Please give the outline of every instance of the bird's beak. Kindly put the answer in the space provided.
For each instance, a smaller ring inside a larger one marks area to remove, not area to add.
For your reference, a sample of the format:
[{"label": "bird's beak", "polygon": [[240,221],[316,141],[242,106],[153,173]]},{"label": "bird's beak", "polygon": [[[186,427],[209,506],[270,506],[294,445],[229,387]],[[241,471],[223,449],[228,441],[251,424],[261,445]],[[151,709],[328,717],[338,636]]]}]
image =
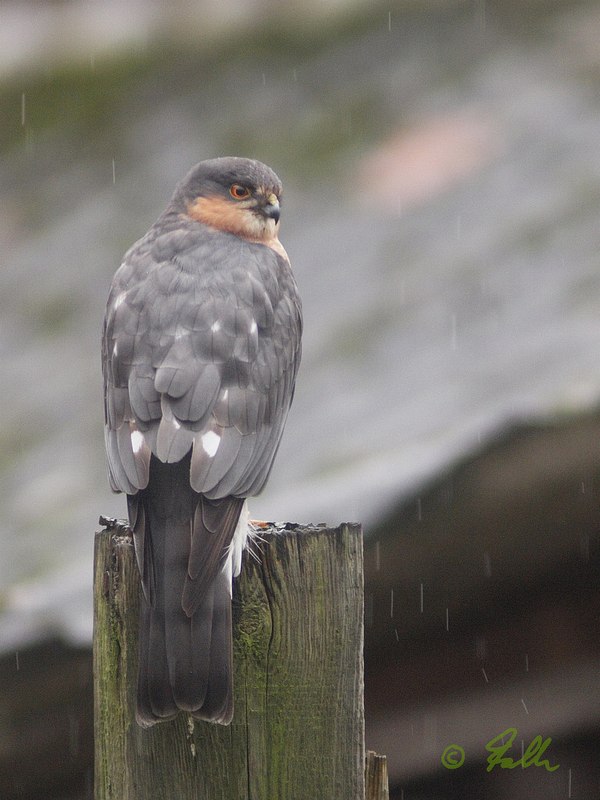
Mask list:
[{"label": "bird's beak", "polygon": [[277,223],[280,218],[280,206],[279,202],[277,198],[273,193],[267,196],[265,204],[262,209],[263,214],[268,218],[273,219]]}]

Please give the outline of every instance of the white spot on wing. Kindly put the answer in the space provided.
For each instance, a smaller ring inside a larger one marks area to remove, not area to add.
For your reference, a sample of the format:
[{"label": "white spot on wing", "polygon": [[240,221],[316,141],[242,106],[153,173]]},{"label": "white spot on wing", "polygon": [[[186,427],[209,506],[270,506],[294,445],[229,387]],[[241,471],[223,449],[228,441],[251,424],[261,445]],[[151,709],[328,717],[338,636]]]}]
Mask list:
[{"label": "white spot on wing", "polygon": [[219,332],[221,329],[221,322],[218,320],[212,324],[211,329],[212,332],[215,333]]},{"label": "white spot on wing", "polygon": [[250,334],[252,334],[256,333],[257,329],[257,325],[256,320],[253,319],[250,326]]},{"label": "white spot on wing", "polygon": [[216,453],[220,443],[221,437],[212,430],[205,433],[201,438],[203,448],[207,455],[212,458]]},{"label": "white spot on wing", "polygon": [[134,454],[138,454],[144,445],[145,443],[143,435],[139,430],[133,430],[131,433],[131,441]]}]

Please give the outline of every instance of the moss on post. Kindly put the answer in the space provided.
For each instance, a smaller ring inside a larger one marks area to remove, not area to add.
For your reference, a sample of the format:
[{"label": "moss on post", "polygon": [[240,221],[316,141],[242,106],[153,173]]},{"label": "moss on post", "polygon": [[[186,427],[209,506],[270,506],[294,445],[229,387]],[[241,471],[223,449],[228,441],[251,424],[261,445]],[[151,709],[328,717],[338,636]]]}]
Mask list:
[{"label": "moss on post", "polygon": [[171,800],[174,796],[181,800],[306,800],[307,796],[328,800],[360,800],[364,799],[363,640],[362,535],[359,525],[343,525],[338,528],[288,526],[286,530],[270,528],[245,559],[242,574],[235,584],[234,615],[235,715],[229,727],[194,721],[184,715],[144,731],[136,725],[134,715],[139,597],[139,582],[128,528],[115,524],[97,535],[95,557],[95,631],[94,636],[96,800]]}]

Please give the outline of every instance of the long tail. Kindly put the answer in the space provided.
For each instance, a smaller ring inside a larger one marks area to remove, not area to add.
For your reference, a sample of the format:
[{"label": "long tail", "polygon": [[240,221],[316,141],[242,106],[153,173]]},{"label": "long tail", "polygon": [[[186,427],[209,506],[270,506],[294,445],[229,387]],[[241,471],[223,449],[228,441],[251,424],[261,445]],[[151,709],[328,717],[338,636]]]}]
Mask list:
[{"label": "long tail", "polygon": [[232,671],[231,588],[232,577],[230,544],[244,501],[233,497],[212,501],[194,492],[189,485],[189,457],[175,464],[165,464],[152,457],[149,487],[128,498],[129,512],[143,588],[140,617],[137,704],[137,721],[143,728],[174,717],[180,709],[196,717],[228,725],[233,715]]}]

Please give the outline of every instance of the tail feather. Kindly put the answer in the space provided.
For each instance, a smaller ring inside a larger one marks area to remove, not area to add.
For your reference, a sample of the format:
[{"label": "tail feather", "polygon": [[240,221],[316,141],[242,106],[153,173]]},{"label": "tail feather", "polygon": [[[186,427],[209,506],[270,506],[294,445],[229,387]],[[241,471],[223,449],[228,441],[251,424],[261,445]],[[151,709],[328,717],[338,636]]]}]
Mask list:
[{"label": "tail feather", "polygon": [[164,619],[148,603],[143,596],[141,602],[139,644],[139,655],[136,720],[141,727],[149,727],[158,721],[172,718],[178,710],[173,694],[168,673],[166,654],[164,646]]},{"label": "tail feather", "polygon": [[203,603],[192,617],[188,616],[182,606],[182,592],[188,569],[191,532],[191,520],[178,521],[168,520],[164,538],[166,557],[162,577],[165,601],[164,616],[164,643],[169,679],[177,707],[192,713],[203,704],[207,690],[210,653],[213,609],[213,590],[210,586],[205,594]]},{"label": "tail feather", "polygon": [[191,609],[183,600],[184,587],[189,586],[190,554],[192,548],[194,518],[198,519],[197,509],[205,499],[189,487],[189,457],[175,464],[164,464],[153,458],[150,471],[150,481],[147,488],[128,498],[136,551],[144,589],[141,601],[137,703],[137,721],[143,728],[173,717],[180,709],[198,718],[228,724],[232,716],[231,558],[226,555],[235,527],[230,531],[232,518],[238,519],[229,506],[241,507],[242,501],[231,497],[232,504],[223,504],[224,520],[228,530],[224,533],[215,519],[215,532],[203,542],[204,547],[217,546],[220,552],[219,556],[206,554],[216,567],[212,574],[204,574],[197,584],[200,596]]},{"label": "tail feather", "polygon": [[233,669],[232,658],[232,639],[231,632],[232,618],[231,595],[231,577],[225,569],[219,575],[215,581],[209,669],[208,674],[208,684],[206,698],[202,707],[194,716],[199,719],[211,720],[223,724],[229,724],[233,715],[232,673]]}]

